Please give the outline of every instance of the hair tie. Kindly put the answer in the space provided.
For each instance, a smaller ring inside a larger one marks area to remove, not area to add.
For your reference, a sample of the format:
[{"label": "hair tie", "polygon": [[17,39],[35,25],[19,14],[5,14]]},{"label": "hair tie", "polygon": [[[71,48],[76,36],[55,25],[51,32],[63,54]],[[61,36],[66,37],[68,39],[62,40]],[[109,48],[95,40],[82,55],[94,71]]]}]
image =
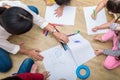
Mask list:
[{"label": "hair tie", "polygon": [[31,19],[21,14],[17,14],[24,19],[28,20],[29,21],[33,21]]}]

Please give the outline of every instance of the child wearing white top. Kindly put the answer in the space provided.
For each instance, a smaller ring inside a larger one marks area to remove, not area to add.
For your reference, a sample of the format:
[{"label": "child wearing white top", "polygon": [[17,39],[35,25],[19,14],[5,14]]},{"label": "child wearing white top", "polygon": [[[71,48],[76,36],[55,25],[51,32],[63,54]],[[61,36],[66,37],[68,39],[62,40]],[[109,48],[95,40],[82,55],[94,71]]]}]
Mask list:
[{"label": "child wearing white top", "polygon": [[18,53],[18,52],[29,56],[36,60],[43,60],[43,57],[38,53],[41,51],[33,49],[28,50],[23,48],[18,45],[10,43],[7,39],[10,37],[8,36],[15,35],[19,35],[24,33],[28,31],[32,28],[33,24],[33,23],[37,25],[41,28],[47,30],[52,33],[53,33],[54,36],[61,42],[67,43],[68,42],[68,38],[67,35],[64,34],[56,31],[56,29],[52,26],[43,18],[39,15],[38,15],[30,9],[32,8],[30,6],[28,9],[28,6],[24,4],[19,1],[0,1],[0,7],[1,5],[0,10],[0,49],[1,47],[0,52],[0,72],[4,72],[8,71],[11,67],[12,66],[11,61],[8,55],[6,54],[7,52],[15,54]]}]

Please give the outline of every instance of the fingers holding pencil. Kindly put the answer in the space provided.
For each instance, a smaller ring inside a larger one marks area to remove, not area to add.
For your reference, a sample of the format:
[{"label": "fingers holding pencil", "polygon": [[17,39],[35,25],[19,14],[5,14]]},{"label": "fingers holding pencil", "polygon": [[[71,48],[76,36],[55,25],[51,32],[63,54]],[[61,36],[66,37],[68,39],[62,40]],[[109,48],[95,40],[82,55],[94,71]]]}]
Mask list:
[{"label": "fingers holding pencil", "polygon": [[95,20],[96,20],[96,17],[97,15],[95,10],[94,9],[92,15],[91,13],[91,18]]}]

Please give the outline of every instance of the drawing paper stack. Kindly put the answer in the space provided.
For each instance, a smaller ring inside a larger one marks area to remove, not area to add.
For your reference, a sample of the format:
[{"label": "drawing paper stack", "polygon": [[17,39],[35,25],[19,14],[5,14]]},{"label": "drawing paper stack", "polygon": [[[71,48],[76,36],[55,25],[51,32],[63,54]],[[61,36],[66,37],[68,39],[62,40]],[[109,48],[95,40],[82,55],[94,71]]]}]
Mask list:
[{"label": "drawing paper stack", "polygon": [[67,45],[69,46],[70,50],[65,51],[62,47],[62,46],[59,45],[50,49],[47,50],[41,53],[44,57],[44,58],[43,62],[47,71],[50,71],[51,77],[50,75],[50,80],[57,80],[61,79],[70,80],[74,80],[76,79],[76,75],[75,73],[77,66],[78,66],[86,62],[94,57],[95,57],[94,51],[89,42],[85,39],[79,34],[76,34],[76,35],[69,37],[69,43]]}]

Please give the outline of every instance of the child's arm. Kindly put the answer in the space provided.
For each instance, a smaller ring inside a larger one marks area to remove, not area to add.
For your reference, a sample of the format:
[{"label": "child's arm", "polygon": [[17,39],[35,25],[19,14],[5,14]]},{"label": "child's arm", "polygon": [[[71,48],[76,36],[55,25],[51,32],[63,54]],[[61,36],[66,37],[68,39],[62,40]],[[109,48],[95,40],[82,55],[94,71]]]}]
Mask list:
[{"label": "child's arm", "polygon": [[97,26],[93,28],[92,29],[93,32],[96,32],[97,30],[108,29],[109,29],[111,24],[114,23],[115,20],[114,19],[111,21],[106,23],[99,26]]},{"label": "child's arm", "polygon": [[28,56],[29,56],[35,60],[43,60],[43,56],[42,56],[38,53],[40,53],[40,50],[34,49],[25,49],[21,47],[19,51],[19,53],[24,54]]},{"label": "child's arm", "polygon": [[13,54],[17,54],[19,52],[23,54],[27,55],[35,59],[36,60],[41,60],[44,58],[39,54],[39,50],[35,49],[37,50],[33,49],[29,50],[23,48],[18,45],[11,43],[7,40],[5,39],[1,39],[0,37],[0,48],[4,49],[4,50]]},{"label": "child's arm", "polygon": [[116,30],[120,31],[120,24],[116,23],[112,23],[110,26],[110,29],[115,30]]},{"label": "child's arm", "polygon": [[98,55],[102,54],[107,55],[116,56],[116,57],[120,56],[120,50],[115,50],[107,49],[101,50],[103,49],[97,49],[99,50],[95,50],[95,54]]},{"label": "child's arm", "polygon": [[100,11],[105,7],[108,0],[103,0],[100,2],[99,3],[96,8],[94,12],[92,13],[91,17],[94,19],[96,19],[96,17],[99,12]]},{"label": "child's arm", "polygon": [[117,56],[120,56],[120,50],[114,50],[108,49],[104,49],[103,52],[103,54],[108,55],[115,56],[119,57]]}]

